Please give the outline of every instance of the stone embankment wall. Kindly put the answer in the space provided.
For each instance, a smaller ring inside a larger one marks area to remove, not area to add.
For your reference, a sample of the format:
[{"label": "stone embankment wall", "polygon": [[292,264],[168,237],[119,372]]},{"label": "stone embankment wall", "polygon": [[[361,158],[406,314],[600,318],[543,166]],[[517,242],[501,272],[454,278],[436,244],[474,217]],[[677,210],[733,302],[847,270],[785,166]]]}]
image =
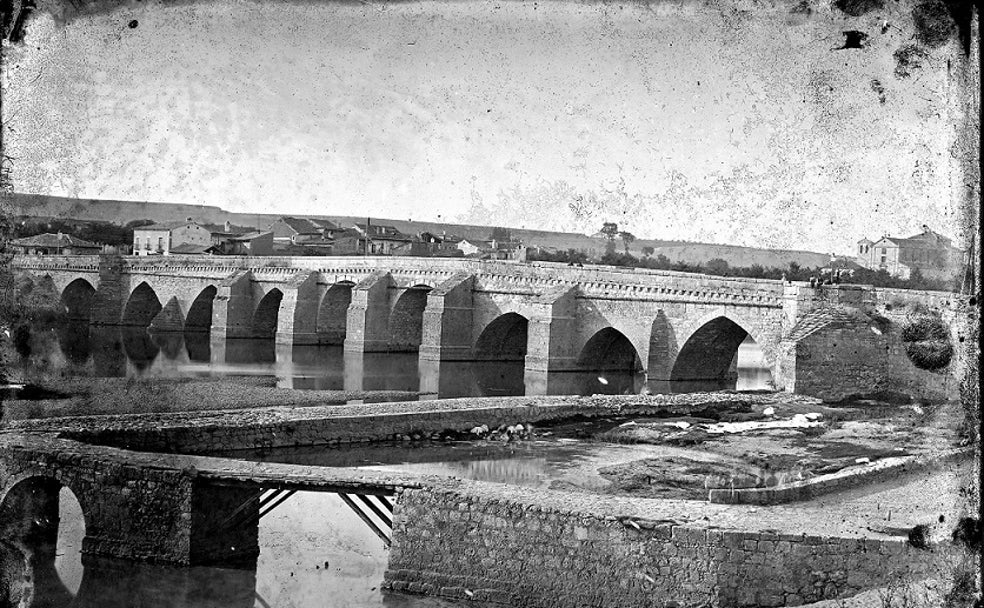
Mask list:
[{"label": "stone embankment wall", "polygon": [[500,497],[421,489],[403,491],[398,502],[391,555],[384,585],[390,589],[540,608],[587,606],[703,606],[778,607],[848,596],[872,587],[885,585],[900,575],[911,581],[930,576],[946,561],[941,549],[920,551],[901,540],[860,539],[724,530],[666,522],[622,519],[599,512],[557,509],[506,494]]},{"label": "stone embankment wall", "polygon": [[690,393],[692,394],[635,396],[628,398],[584,397],[547,397],[483,398],[419,402],[400,402],[359,405],[292,408],[266,408],[255,410],[230,410],[202,415],[165,414],[149,417],[142,415],[104,416],[96,428],[85,418],[19,422],[14,426],[21,431],[44,430],[59,432],[63,437],[89,443],[147,452],[202,454],[248,449],[323,445],[334,446],[357,443],[399,440],[416,435],[423,437],[446,431],[466,432],[483,424],[491,428],[519,423],[538,424],[581,417],[685,415],[794,398],[790,396]]}]

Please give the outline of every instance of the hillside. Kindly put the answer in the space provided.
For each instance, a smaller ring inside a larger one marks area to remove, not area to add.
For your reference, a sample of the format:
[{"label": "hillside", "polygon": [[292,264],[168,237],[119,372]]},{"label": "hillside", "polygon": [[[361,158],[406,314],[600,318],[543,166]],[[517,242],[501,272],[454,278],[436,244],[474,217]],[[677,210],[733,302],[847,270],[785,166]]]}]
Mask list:
[{"label": "hillside", "polygon": [[[226,221],[239,225],[265,229],[283,214],[277,213],[250,214],[229,212],[217,206],[151,202],[71,198],[36,194],[14,193],[3,199],[2,209],[6,214],[108,221],[122,224],[132,220],[147,219],[161,222],[191,218],[200,223],[222,224]],[[788,250],[772,250],[721,244],[696,243],[677,241],[638,239],[631,244],[628,252],[642,258],[642,247],[654,247],[653,257],[663,254],[673,262],[680,261],[692,264],[703,263],[716,258],[724,259],[732,266],[786,267],[792,261],[803,267],[819,267],[829,263],[830,255],[816,252]],[[584,234],[510,228],[512,236],[530,246],[562,251],[569,249],[583,250],[595,259],[605,253],[605,239],[594,238]],[[416,234],[424,231],[452,234],[462,238],[483,240],[489,238],[491,226],[388,219],[372,217],[372,223],[392,225],[402,232]],[[309,215],[314,218],[329,219],[344,226],[366,222],[366,216]],[[616,241],[616,251],[624,251],[622,241]]]}]

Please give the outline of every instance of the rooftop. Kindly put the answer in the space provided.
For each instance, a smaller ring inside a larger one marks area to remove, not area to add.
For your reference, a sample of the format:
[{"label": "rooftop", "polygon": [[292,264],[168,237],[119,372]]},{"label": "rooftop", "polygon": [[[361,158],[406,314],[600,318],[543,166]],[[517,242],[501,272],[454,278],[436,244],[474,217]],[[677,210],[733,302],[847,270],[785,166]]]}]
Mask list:
[{"label": "rooftop", "polygon": [[323,227],[321,227],[312,220],[305,218],[300,218],[289,216],[285,216],[273,223],[282,222],[292,230],[298,234],[320,234]]},{"label": "rooftop", "polygon": [[101,245],[78,238],[68,234],[58,233],[59,234],[46,233],[37,235],[11,240],[11,245],[21,246],[44,247],[76,247],[99,248]]}]

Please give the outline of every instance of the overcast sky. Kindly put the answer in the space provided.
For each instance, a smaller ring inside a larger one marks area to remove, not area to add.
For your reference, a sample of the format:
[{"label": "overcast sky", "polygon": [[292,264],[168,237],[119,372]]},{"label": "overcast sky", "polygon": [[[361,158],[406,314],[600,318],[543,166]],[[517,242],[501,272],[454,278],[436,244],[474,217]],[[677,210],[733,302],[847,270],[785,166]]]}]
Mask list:
[{"label": "overcast sky", "polygon": [[[628,5],[574,2],[255,3],[220,0],[165,7],[149,1],[60,24],[42,12],[30,24],[25,45],[7,50],[4,107],[7,153],[14,158],[14,190],[70,196],[210,204],[232,211],[367,215],[596,232],[603,221],[615,221],[635,235],[851,253],[858,238],[914,234],[923,223],[958,238],[959,211],[951,207],[949,153],[952,131],[945,65],[956,44],[934,50],[907,79],[895,75],[894,51],[912,39],[911,9],[903,2],[876,14],[850,18],[817,1],[807,12],[789,12],[790,2],[746,12],[688,1]],[[849,28],[870,32],[868,48],[837,50]]]}]

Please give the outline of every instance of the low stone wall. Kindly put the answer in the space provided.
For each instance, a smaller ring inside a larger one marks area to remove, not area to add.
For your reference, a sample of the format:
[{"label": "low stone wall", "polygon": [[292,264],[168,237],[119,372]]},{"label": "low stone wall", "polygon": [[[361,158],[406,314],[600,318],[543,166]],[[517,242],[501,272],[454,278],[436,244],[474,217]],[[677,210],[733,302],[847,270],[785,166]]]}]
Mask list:
[{"label": "low stone wall", "polygon": [[487,497],[458,491],[404,490],[397,504],[390,560],[383,585],[389,589],[539,608],[583,606],[662,607],[693,605],[755,607],[794,606],[815,601],[849,596],[866,589],[885,585],[900,575],[911,581],[930,577],[945,558],[945,549],[917,550],[901,540],[860,539],[724,530],[662,522],[619,518],[602,510],[569,510],[511,496]]},{"label": "low stone wall", "polygon": [[972,447],[951,450],[941,454],[937,454],[903,457],[890,457],[862,467],[849,467],[833,473],[802,481],[769,488],[743,488],[711,489],[708,493],[708,500],[713,503],[726,504],[749,504],[768,505],[807,500],[828,493],[840,491],[865,484],[872,484],[927,470],[937,469],[946,464],[972,458],[974,451]]},{"label": "low stone wall", "polygon": [[409,402],[365,405],[292,408],[270,408],[204,413],[98,417],[99,425],[92,424],[96,418],[56,419],[45,421],[20,421],[11,427],[25,431],[42,430],[58,432],[64,437],[84,442],[142,451],[194,454],[250,449],[323,445],[331,446],[398,439],[404,435],[427,435],[448,431],[464,432],[483,424],[491,428],[519,423],[538,424],[580,417],[667,415],[691,415],[702,410],[796,398],[788,395],[741,395],[694,393],[679,395],[660,395],[625,397],[566,397],[446,400],[439,402]]}]

